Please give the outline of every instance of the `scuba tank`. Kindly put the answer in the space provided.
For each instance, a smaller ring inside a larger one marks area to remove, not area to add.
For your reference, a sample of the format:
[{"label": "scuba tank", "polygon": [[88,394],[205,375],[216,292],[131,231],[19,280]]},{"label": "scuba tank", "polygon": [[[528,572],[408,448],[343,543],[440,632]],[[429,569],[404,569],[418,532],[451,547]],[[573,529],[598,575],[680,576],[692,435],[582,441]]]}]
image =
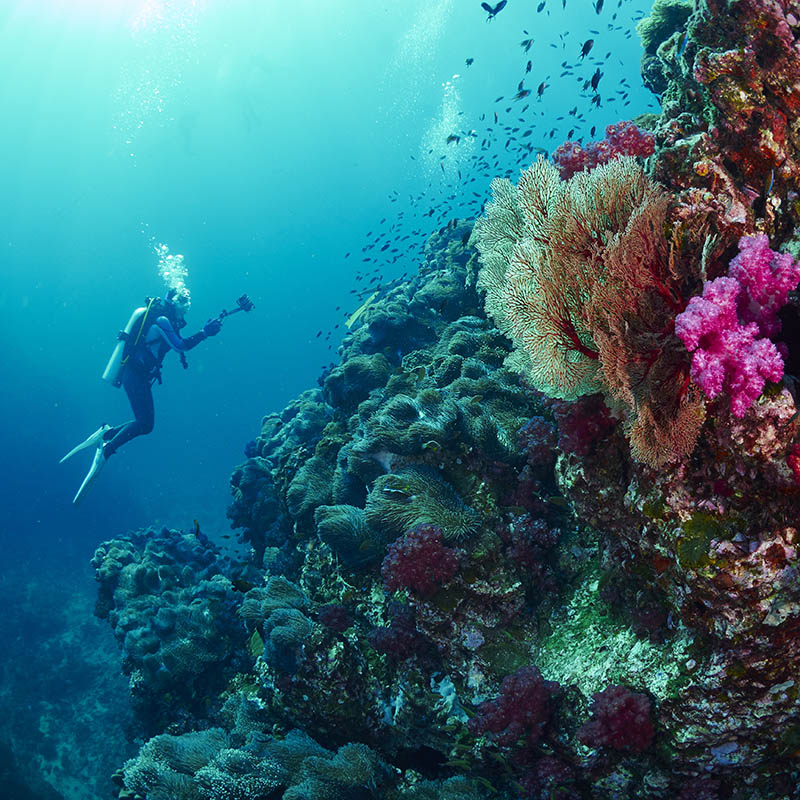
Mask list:
[{"label": "scuba tank", "polygon": [[147,306],[140,307],[134,310],[125,328],[117,334],[118,342],[114,349],[101,378],[116,387],[121,387],[123,370],[144,329],[147,318],[156,298],[147,298]]}]

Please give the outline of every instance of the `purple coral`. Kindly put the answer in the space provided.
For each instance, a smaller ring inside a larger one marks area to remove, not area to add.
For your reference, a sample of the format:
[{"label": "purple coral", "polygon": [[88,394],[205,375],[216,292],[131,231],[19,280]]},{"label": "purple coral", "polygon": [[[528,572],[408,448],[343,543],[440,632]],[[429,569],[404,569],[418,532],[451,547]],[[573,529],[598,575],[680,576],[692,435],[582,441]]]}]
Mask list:
[{"label": "purple coral", "polygon": [[758,323],[760,336],[771,337],[779,333],[781,328],[777,313],[779,309],[787,303],[788,293],[800,283],[800,261],[795,262],[790,254],[770,250],[768,237],[764,234],[742,237],[739,242],[739,254],[730,261],[728,276],[738,281],[745,291],[739,295],[738,315],[743,323]]},{"label": "purple coral", "polygon": [[580,143],[569,140],[560,145],[553,153],[552,161],[558,168],[562,179],[566,180],[582,170],[589,170],[599,165],[604,164],[616,157],[622,155],[647,157],[653,154],[655,147],[655,141],[653,135],[641,129],[631,121],[622,121],[606,127],[606,140],[588,142],[584,150]]},{"label": "purple coral", "polygon": [[765,236],[742,237],[739,244],[741,253],[731,262],[731,274],[705,283],[702,296],[693,297],[683,312],[675,318],[675,331],[692,355],[691,376],[711,400],[724,390],[730,394],[732,415],[740,419],[761,393],[766,380],[778,381],[783,377],[784,363],[778,347],[766,337],[780,330],[776,312],[785,302],[792,281],[800,280],[800,265],[787,263],[786,258],[768,249]]},{"label": "purple coral", "polygon": [[591,708],[592,718],[579,729],[578,736],[581,742],[592,747],[605,747],[637,753],[644,751],[652,743],[654,732],[650,716],[651,707],[649,698],[644,694],[632,692],[624,686],[613,685],[600,692],[594,694]]},{"label": "purple coral", "polygon": [[417,629],[415,624],[413,612],[409,607],[400,603],[392,602],[388,608],[389,626],[375,628],[368,635],[368,641],[376,651],[382,653],[395,662],[402,662],[413,656],[423,653],[427,648],[427,642]]},{"label": "purple coral", "polygon": [[331,631],[342,633],[354,623],[348,611],[344,605],[337,603],[332,603],[320,607],[318,611],[318,621]]},{"label": "purple coral", "polygon": [[616,422],[611,416],[600,394],[583,396],[574,402],[550,399],[549,404],[553,412],[559,431],[558,447],[564,452],[584,456],[588,455],[594,443],[615,426]]},{"label": "purple coral", "polygon": [[381,572],[387,592],[407,589],[422,597],[427,597],[433,594],[457,572],[459,563],[458,551],[442,545],[442,530],[438,526],[424,523],[415,527],[390,545],[386,556],[383,561]]},{"label": "purple coral", "polygon": [[477,715],[469,720],[468,727],[473,734],[489,733],[497,744],[504,746],[513,746],[523,738],[528,745],[536,745],[551,714],[551,699],[561,688],[557,682],[545,680],[536,666],[521,667],[516,673],[506,676],[501,683],[500,694],[497,698],[485,701],[479,705]]},{"label": "purple coral", "polygon": [[552,464],[555,458],[556,438],[555,426],[540,416],[534,416],[517,431],[517,439],[520,446],[525,452],[528,464],[535,466]]}]

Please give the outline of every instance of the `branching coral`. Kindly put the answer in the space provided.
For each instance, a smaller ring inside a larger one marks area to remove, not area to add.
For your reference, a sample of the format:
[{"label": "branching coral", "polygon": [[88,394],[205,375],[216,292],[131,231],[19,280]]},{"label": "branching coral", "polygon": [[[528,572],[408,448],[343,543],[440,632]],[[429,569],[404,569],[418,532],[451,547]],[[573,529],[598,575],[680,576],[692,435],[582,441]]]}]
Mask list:
[{"label": "branching coral", "polygon": [[562,182],[555,167],[541,159],[521,175],[518,188],[499,178],[492,183],[495,199],[476,223],[473,238],[483,261],[478,286],[486,291],[486,310],[516,345],[509,363],[548,396],[571,400],[600,390],[624,413],[633,455],[654,467],[691,452],[704,417],[701,399],[687,388],[688,365],[671,327],[675,316],[683,307],[681,269],[663,234],[669,198],[645,174],[634,158],[622,157]]}]

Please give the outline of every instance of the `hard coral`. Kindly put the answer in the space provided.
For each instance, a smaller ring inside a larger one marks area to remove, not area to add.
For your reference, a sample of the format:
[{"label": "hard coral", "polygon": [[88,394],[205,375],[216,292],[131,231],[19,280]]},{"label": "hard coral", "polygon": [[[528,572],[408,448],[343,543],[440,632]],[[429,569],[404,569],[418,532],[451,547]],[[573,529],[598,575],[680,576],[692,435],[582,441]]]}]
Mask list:
[{"label": "hard coral", "polygon": [[429,597],[454,576],[458,569],[459,559],[457,550],[442,545],[442,530],[437,526],[429,524],[420,524],[391,544],[382,565],[381,571],[386,589],[391,592],[406,589],[422,597]]},{"label": "hard coral", "polygon": [[620,750],[636,753],[646,750],[653,741],[654,731],[650,716],[650,700],[646,695],[632,692],[624,686],[611,686],[606,689],[594,694],[591,709],[593,717],[580,728],[578,736],[583,743],[595,747],[609,747]]}]

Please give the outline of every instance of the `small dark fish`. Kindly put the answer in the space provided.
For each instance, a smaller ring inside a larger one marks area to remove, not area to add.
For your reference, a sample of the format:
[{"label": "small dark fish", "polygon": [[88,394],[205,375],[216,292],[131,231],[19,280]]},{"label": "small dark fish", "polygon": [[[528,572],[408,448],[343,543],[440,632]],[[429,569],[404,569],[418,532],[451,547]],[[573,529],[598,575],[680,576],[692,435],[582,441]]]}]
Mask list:
[{"label": "small dark fish", "polygon": [[447,136],[446,140],[446,144],[450,144],[454,142],[457,144],[460,143],[460,136],[456,134],[451,134]]},{"label": "small dark fish", "polygon": [[583,43],[580,53],[580,58],[583,59],[587,55],[588,55],[592,48],[594,44],[594,39],[588,39]]},{"label": "small dark fish", "polygon": [[567,500],[562,496],[551,496],[547,498],[547,502],[558,508],[566,509],[569,508],[569,504]]},{"label": "small dark fish", "polygon": [[543,1],[539,3],[537,7],[537,13],[539,13],[544,9],[546,2],[546,0],[541,0]]},{"label": "small dark fish", "polygon": [[595,136],[596,130],[596,126],[592,126],[590,130],[590,136],[593,137]]},{"label": "small dark fish", "polygon": [[517,101],[523,99],[527,97],[531,94],[531,90],[522,88],[520,88],[518,92],[514,95],[513,100]]},{"label": "small dark fish", "polygon": [[234,590],[243,593],[247,592],[254,588],[254,584],[247,580],[242,578],[237,579],[233,579],[231,583]]},{"label": "small dark fish", "polygon": [[465,62],[467,67],[471,66],[474,62],[474,58],[472,57],[468,57]]},{"label": "small dark fish", "polygon": [[322,330],[321,330],[317,332],[316,337],[317,338],[319,338],[322,334]]},{"label": "small dark fish", "polygon": [[596,0],[595,7],[596,14],[598,14],[599,15],[602,11],[604,3],[604,0]]},{"label": "small dark fish", "polygon": [[487,21],[491,20],[507,5],[507,0],[502,0],[493,8],[488,2],[482,2],[481,5],[482,9],[488,13]]},{"label": "small dark fish", "polygon": [[528,38],[521,41],[520,44],[526,54],[529,51],[534,41],[532,38]]},{"label": "small dark fish", "polygon": [[592,77],[590,83],[592,89],[596,90],[600,80],[603,74],[598,67]]},{"label": "small dark fish", "polygon": [[537,90],[537,94],[539,98],[541,98],[545,89],[547,88],[547,84],[543,81],[538,87]]},{"label": "small dark fish", "polygon": [[530,72],[532,68],[532,61],[528,60],[525,71],[527,75]]},{"label": "small dark fish", "polygon": [[194,528],[193,532],[195,536],[199,538],[201,536],[201,532],[199,522],[196,518],[193,522],[194,522]]},{"label": "small dark fish", "polygon": [[596,106],[599,108],[601,104],[601,99],[600,95],[595,94],[591,100],[591,104]]}]

